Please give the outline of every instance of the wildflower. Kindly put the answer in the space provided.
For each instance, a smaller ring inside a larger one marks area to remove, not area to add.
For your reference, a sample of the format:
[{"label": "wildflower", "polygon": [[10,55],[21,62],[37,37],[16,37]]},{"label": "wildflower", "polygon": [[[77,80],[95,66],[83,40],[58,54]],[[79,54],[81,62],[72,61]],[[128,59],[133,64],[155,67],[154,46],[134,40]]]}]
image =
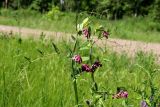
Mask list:
[{"label": "wildflower", "polygon": [[88,40],[90,38],[90,34],[88,29],[86,28],[82,30],[83,35],[86,37],[87,37]]},{"label": "wildflower", "polygon": [[102,65],[99,61],[95,61],[91,68],[92,71],[95,71],[97,68],[102,66]]},{"label": "wildflower", "polygon": [[71,59],[80,64],[81,62],[82,64],[82,59],[80,55],[76,55]]},{"label": "wildflower", "polygon": [[126,91],[122,91],[121,96],[123,98],[128,98],[128,92]]},{"label": "wildflower", "polygon": [[148,105],[146,101],[142,100],[141,102],[141,106],[139,107],[148,107]]},{"label": "wildflower", "polygon": [[123,98],[128,98],[128,92],[126,91],[120,90],[122,91],[120,91],[116,94],[112,96],[113,99],[118,98],[116,99]]},{"label": "wildflower", "polygon": [[109,33],[110,32],[104,31],[103,30],[102,34],[105,38],[106,36],[106,39],[108,39]]},{"label": "wildflower", "polygon": [[82,66],[82,71],[90,72],[91,71],[91,67],[90,69],[89,65],[85,64],[82,64],[81,68]]}]

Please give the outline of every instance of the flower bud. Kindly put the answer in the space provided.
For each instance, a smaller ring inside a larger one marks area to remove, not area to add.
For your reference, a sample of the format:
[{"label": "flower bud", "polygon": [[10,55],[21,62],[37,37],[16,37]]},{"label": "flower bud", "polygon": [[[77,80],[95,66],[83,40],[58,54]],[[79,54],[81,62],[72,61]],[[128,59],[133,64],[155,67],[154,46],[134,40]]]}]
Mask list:
[{"label": "flower bud", "polygon": [[88,40],[90,38],[90,34],[88,29],[86,28],[82,30],[83,35],[86,37],[87,37]]},{"label": "flower bud", "polygon": [[102,34],[105,38],[106,36],[106,39],[108,39],[109,33],[110,32],[104,31],[103,30]]},{"label": "flower bud", "polygon": [[81,62],[82,64],[82,59],[80,55],[76,55],[71,59],[80,64]]},{"label": "flower bud", "polygon": [[102,66],[103,65],[99,62],[101,61],[95,61],[91,68],[91,69],[93,73],[97,68]]},{"label": "flower bud", "polygon": [[128,92],[126,91],[120,90],[122,91],[120,91],[116,94],[115,94],[111,97],[114,99],[117,98],[115,99],[124,98],[128,98]]},{"label": "flower bud", "polygon": [[148,105],[146,101],[142,100],[141,102],[141,106],[139,107],[148,107]]},{"label": "flower bud", "polygon": [[89,65],[86,64],[82,64],[81,69],[82,67],[82,71],[91,72],[91,67],[90,69]]}]

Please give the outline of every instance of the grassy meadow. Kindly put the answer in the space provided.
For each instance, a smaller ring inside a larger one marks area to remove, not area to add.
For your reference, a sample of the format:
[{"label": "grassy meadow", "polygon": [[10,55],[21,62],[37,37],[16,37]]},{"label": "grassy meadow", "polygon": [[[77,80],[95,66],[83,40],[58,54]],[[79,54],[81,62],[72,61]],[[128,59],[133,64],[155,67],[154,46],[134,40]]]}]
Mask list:
[{"label": "grassy meadow", "polygon": [[[15,11],[2,9],[0,11],[0,24],[5,25],[17,26],[22,27],[27,27],[37,29],[41,29],[59,32],[75,33],[75,18],[76,14],[74,13],[67,12],[63,13],[57,15],[57,13],[53,13],[53,14],[55,18],[50,18],[46,17],[46,14],[40,14],[40,13],[29,10],[19,10]],[[117,38],[134,40],[138,40],[148,42],[159,42],[160,44],[160,24],[152,21],[149,17],[142,17],[144,16],[138,17],[126,17],[121,20],[112,20],[112,21],[105,18],[101,17],[101,15],[96,15],[98,16],[90,16],[91,20],[96,23],[95,24],[95,25],[99,23],[104,25],[106,29],[109,29],[112,35],[112,38]],[[80,13],[79,16],[79,20],[81,23],[81,20],[89,16],[85,13]]]},{"label": "grassy meadow", "polygon": [[[69,51],[67,47],[73,48],[72,44],[73,41],[66,42],[62,42],[58,43],[53,40],[43,40],[45,39],[33,40],[32,38],[28,39],[22,39],[19,37],[8,37],[7,35],[1,34],[0,37],[0,91],[0,107],[74,107],[74,95],[71,76],[71,58],[68,57]],[[128,107],[139,107],[142,99],[150,97],[152,92],[150,85],[152,85],[156,89],[155,93],[155,97],[157,100],[160,95],[160,83],[159,85],[160,77],[160,66],[156,62],[156,57],[152,54],[145,54],[142,52],[137,53],[134,58],[128,57],[125,53],[119,54],[109,51],[107,47],[101,50],[97,47],[94,47],[95,55],[99,57],[102,61],[103,66],[95,72],[95,78],[101,91],[105,90],[110,93],[115,93],[118,87],[125,87],[129,94],[127,101]],[[91,86],[90,73],[81,73],[78,77],[78,91],[80,102],[86,107],[85,101],[92,98],[89,88]],[[112,99],[112,96],[106,96],[106,99],[104,103],[104,107],[127,107],[123,104],[125,99]],[[20,21],[23,26],[36,28],[41,26],[37,26],[33,24],[37,23],[33,21],[32,25],[27,24],[22,17]],[[52,46],[52,42],[54,42],[59,50],[60,53],[58,55]],[[15,25],[14,19],[9,18],[3,20],[9,20]],[[80,53],[85,56],[86,52]],[[1,23],[8,24],[0,20]],[[118,21],[114,23],[122,23]],[[41,18],[36,20],[41,21]],[[44,30],[48,28],[43,27]],[[31,23],[31,20],[27,23]],[[70,27],[65,29],[70,29],[71,31]],[[52,28],[50,26],[50,31]],[[60,29],[63,30],[63,28]]]}]

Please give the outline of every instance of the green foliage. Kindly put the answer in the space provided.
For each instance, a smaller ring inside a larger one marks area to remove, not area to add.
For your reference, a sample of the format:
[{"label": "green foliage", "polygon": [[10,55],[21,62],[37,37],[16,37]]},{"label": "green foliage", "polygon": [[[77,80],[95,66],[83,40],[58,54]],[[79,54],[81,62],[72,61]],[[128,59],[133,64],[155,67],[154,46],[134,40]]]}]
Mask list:
[{"label": "green foliage", "polygon": [[118,19],[122,18],[124,14],[124,10],[125,6],[124,4],[125,2],[124,1],[126,0],[119,0],[121,1],[117,0],[103,0],[99,1],[99,6],[97,7],[98,13],[99,13],[108,18],[109,19]]},{"label": "green foliage", "polygon": [[39,11],[42,13],[43,13],[49,10],[50,6],[49,8],[50,5],[49,5],[51,2],[51,0],[33,0],[31,5],[30,6],[31,9]]},{"label": "green foliage", "polygon": [[[160,42],[160,32],[159,34],[160,28],[160,24],[156,22],[154,22],[151,18],[147,17],[131,17],[133,18],[128,17],[124,17],[124,19],[123,20],[119,20],[111,21],[113,20],[108,20],[105,18],[99,19],[102,17],[89,16],[92,21],[95,22],[95,27],[99,27],[99,25],[100,24],[106,25],[104,27],[108,29],[108,27],[110,32],[111,32],[113,38],[118,38],[134,40],[138,40],[148,42]],[[75,22],[75,18],[76,14],[75,13],[63,12],[63,13],[61,12],[59,16],[60,20],[49,20],[46,18],[46,14],[41,14],[35,11],[27,10],[22,9],[14,11],[3,9],[1,9],[0,23],[0,24],[7,25],[17,26],[33,28],[38,29],[48,30],[50,31],[61,32],[74,33],[75,31],[75,26],[73,26]],[[79,21],[83,19],[89,15],[82,13],[80,14],[79,15]],[[99,22],[99,24],[98,23],[96,22]]]},{"label": "green foliage", "polygon": [[[62,4],[60,0],[21,0],[9,0],[8,3],[9,8],[15,9],[24,8],[30,8],[32,9],[40,12],[43,13],[50,10],[51,9],[53,5],[59,7],[61,11],[65,11],[74,12],[78,10],[83,12],[85,11],[90,14],[93,15],[106,17],[109,19],[120,19],[124,17],[122,16],[133,16],[137,17],[138,16],[142,16],[147,15],[153,11],[154,11],[155,17],[157,17],[153,19],[157,19],[159,16],[159,0],[62,0]],[[2,8],[2,4],[5,4],[3,0],[3,3],[1,0],[0,5]],[[4,7],[6,6],[4,5],[3,5]]]},{"label": "green foliage", "polygon": [[155,3],[153,13],[153,17],[154,21],[158,22],[159,24],[160,22],[160,0],[155,0]]},{"label": "green foliage", "polygon": [[63,15],[64,14],[60,11],[59,7],[55,6],[52,7],[52,8],[46,15],[47,18],[52,20],[56,20],[61,19],[61,18]]},{"label": "green foliage", "polygon": [[[70,66],[68,58],[66,57],[68,53],[68,48],[66,48],[67,45],[70,49],[73,45],[69,43],[61,42],[58,43],[50,40],[44,42],[41,40],[34,41],[33,39],[23,39],[15,37],[10,38],[9,35],[1,34],[0,39],[0,65],[1,69],[0,76],[0,107],[10,107],[14,106],[19,107],[25,106],[26,107],[64,107],[73,107],[74,103],[74,97],[73,88],[69,85],[73,83],[70,78]],[[159,101],[160,94],[160,84],[157,82],[160,81],[160,66],[155,63],[155,59],[154,55],[140,52],[136,56],[131,58],[124,54],[121,55],[108,51],[109,50],[101,51],[98,47],[93,49],[96,55],[99,55],[100,59],[106,59],[101,63],[103,64],[102,68],[95,72],[95,77],[99,85],[100,89],[106,90],[110,93],[116,92],[116,87],[120,87],[125,86],[125,87],[129,93],[128,101],[124,101],[124,99],[114,99],[110,96],[106,96],[108,99],[103,103],[104,107],[123,107],[127,104],[128,106],[139,107],[141,99],[141,94],[139,94],[139,90],[145,93],[146,101],[148,102],[151,90],[150,91],[149,78],[147,72],[155,72],[155,73],[152,79],[153,86],[156,88],[156,95],[155,100]],[[81,93],[79,97],[81,99],[83,99],[79,101],[86,106],[86,99],[92,99],[89,88],[90,84],[90,75],[87,73],[82,73],[78,80],[81,83],[77,86],[81,89],[77,92]],[[53,48],[52,43],[53,42],[59,50],[60,54],[58,55]],[[95,100],[100,96],[96,96]]]},{"label": "green foliage", "polygon": [[65,5],[64,6],[66,11],[75,11],[76,9],[76,7],[75,0],[65,0]]}]

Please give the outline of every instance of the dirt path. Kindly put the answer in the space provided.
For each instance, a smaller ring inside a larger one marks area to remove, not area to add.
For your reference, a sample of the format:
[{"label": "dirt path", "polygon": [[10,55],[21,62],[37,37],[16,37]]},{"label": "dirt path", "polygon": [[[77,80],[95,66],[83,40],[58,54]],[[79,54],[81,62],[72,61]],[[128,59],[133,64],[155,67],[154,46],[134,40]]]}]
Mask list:
[{"label": "dirt path", "polygon": [[[103,46],[108,46],[113,48],[110,48],[119,53],[125,52],[129,54],[129,55],[133,55],[137,52],[140,51],[147,52],[145,53],[151,52],[157,55],[157,61],[160,62],[160,44],[158,43],[149,43],[137,41],[128,40],[116,39],[111,39],[105,40],[105,39],[101,41],[98,41],[97,43],[98,45]],[[8,26],[0,25],[0,32],[11,33],[24,34],[21,36],[25,38],[31,36],[35,38],[38,38],[42,33],[42,31],[44,35],[45,34],[48,38],[52,38],[58,40],[63,39],[61,38],[71,39],[66,35],[71,35],[71,34],[56,32],[47,31],[35,29],[25,28],[14,27]]]}]

